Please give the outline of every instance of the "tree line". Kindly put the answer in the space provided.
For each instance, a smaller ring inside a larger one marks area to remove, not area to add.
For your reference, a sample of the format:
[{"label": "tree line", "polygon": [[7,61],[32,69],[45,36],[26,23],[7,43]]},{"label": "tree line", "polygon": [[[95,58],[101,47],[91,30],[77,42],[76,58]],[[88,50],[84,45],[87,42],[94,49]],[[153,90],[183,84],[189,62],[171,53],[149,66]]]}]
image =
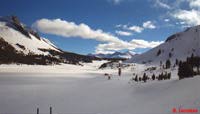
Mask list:
[{"label": "tree line", "polygon": [[182,79],[192,77],[196,75],[199,75],[200,73],[200,68],[199,70],[200,64],[200,57],[198,56],[194,56],[194,54],[192,54],[190,58],[189,56],[186,61],[182,62],[184,61],[180,61],[179,63],[179,67],[178,72],[179,79]]},{"label": "tree line", "polygon": [[131,79],[134,80],[136,82],[147,82],[149,80],[153,80],[151,81],[156,80],[160,81],[163,80],[170,80],[171,78],[171,73],[166,73],[168,72],[163,73],[163,72],[157,76],[154,74],[150,77],[151,76],[148,76],[145,72],[142,77],[140,77],[137,75]]}]

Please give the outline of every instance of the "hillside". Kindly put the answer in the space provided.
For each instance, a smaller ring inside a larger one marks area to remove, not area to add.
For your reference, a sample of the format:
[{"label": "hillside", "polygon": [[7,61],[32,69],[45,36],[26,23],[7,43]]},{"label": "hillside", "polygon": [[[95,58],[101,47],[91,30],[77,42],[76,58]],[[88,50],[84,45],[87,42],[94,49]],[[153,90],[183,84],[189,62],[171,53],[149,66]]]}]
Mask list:
[{"label": "hillside", "polygon": [[196,56],[199,56],[200,54],[200,26],[196,26],[186,29],[185,31],[174,34],[167,38],[167,40],[162,44],[142,54],[138,55],[127,61],[129,63],[141,63],[156,64],[160,64],[160,62],[164,62],[163,63],[168,59],[169,59],[174,62],[175,62],[176,59],[181,60],[185,60],[185,59],[193,54]]},{"label": "hillside", "polygon": [[33,64],[57,64],[62,63],[79,64],[80,61],[87,62],[91,62],[91,60],[96,58],[94,58],[90,57],[73,53],[64,51],[55,46],[52,42],[45,38],[40,37],[38,33],[30,28],[26,26],[22,23],[20,21],[16,16],[10,16],[6,17],[0,17],[0,44],[1,42],[0,49],[0,64],[14,63]]}]

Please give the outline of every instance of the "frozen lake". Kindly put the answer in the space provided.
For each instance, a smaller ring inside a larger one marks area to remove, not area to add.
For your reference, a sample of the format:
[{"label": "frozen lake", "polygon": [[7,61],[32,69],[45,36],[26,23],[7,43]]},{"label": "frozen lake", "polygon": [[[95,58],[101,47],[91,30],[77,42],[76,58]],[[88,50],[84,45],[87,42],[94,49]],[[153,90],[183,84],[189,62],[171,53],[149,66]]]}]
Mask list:
[{"label": "frozen lake", "polygon": [[[36,109],[40,107],[40,113],[45,114],[49,113],[49,106],[53,107],[53,114],[170,114],[173,108],[177,108],[181,107],[186,108],[196,108],[200,110],[200,90],[199,85],[200,80],[199,76],[192,78],[181,80],[174,79],[165,81],[148,81],[147,83],[139,82],[130,82],[133,73],[128,70],[123,72],[121,77],[117,76],[117,71],[112,69],[108,70],[98,70],[95,64],[89,64],[85,67],[75,66],[26,66],[27,65],[19,66],[1,66],[0,81],[0,114],[36,114]],[[105,72],[112,73],[113,77],[109,80],[103,75]],[[137,68],[134,72],[138,72]]]},{"label": "frozen lake", "polygon": [[[29,74],[23,73],[19,74],[9,73],[0,73],[0,113],[14,113],[12,114],[21,113],[35,113],[38,106],[40,108],[40,112],[45,113],[49,113],[49,107],[52,106],[53,108],[53,112],[56,113],[100,113],[117,112],[122,111],[126,109],[125,107],[133,107],[129,106],[130,102],[135,102],[130,99],[131,95],[126,92],[132,92],[130,86],[132,85],[128,85],[128,81],[120,81],[114,80],[109,81],[105,78],[100,77],[88,78],[75,78],[65,77],[65,74]],[[125,92],[124,96],[121,92]],[[52,76],[55,75],[55,77]]]}]

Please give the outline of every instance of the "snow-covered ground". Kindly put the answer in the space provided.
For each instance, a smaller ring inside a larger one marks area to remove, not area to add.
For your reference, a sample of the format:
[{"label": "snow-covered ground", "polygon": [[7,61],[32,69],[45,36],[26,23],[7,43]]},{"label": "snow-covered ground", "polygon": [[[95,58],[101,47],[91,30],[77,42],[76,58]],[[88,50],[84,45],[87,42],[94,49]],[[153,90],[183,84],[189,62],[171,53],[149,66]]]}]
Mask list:
[{"label": "snow-covered ground", "polygon": [[[84,64],[84,66],[65,65],[55,66],[33,66],[23,65],[19,66],[15,65],[0,65],[0,113],[19,114],[36,114],[36,108],[39,107],[41,113],[49,113],[49,107],[53,106],[53,114],[77,114],[81,113],[88,114],[170,114],[173,108],[196,108],[200,109],[200,89],[199,87],[200,77],[181,80],[180,81],[175,78],[165,81],[149,81],[146,83],[141,82],[137,83],[130,81],[133,72],[141,70],[145,66],[137,65],[131,69],[122,70],[122,77],[117,77],[117,70],[115,69],[98,70],[97,68],[105,61],[98,62]],[[109,73],[113,74],[111,80],[107,80],[103,73]]]},{"label": "snow-covered ground", "polygon": [[5,65],[0,65],[0,72],[2,72],[7,73],[5,72],[12,73],[53,73],[53,74],[57,73],[62,74],[60,73],[65,73],[69,74],[70,73],[77,74],[81,74],[83,73],[95,71],[96,72],[98,71],[98,67],[104,62],[106,61],[96,61],[92,63],[83,63],[84,66],[78,65],[65,64],[59,65],[47,65],[49,66],[45,65],[20,65],[12,64],[14,65],[9,65],[3,64]]}]

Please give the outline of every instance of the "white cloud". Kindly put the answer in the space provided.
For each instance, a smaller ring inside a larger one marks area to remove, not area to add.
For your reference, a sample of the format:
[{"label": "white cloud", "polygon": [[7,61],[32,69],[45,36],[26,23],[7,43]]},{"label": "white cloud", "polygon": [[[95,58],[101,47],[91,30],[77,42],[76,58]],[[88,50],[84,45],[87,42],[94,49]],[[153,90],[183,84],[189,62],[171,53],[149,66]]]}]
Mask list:
[{"label": "white cloud", "polygon": [[[200,0],[178,0],[173,3],[174,4],[171,11],[167,14],[171,14],[169,15],[174,18],[181,27],[189,26],[193,26],[198,25],[200,24]],[[187,6],[189,7],[186,7]]]},{"label": "white cloud", "polygon": [[165,22],[169,22],[171,20],[169,19],[164,19]]},{"label": "white cloud", "polygon": [[191,8],[200,8],[200,0],[188,0],[189,4]]},{"label": "white cloud", "polygon": [[[72,37],[77,37],[85,39],[91,39],[96,40],[102,42],[104,42],[104,44],[99,44],[96,48],[96,52],[99,53],[110,53],[114,51],[122,50],[123,49],[127,49],[132,50],[138,48],[149,48],[154,47],[156,43],[159,44],[162,42],[150,42],[143,40],[133,40],[129,42],[125,41],[122,40],[117,37],[103,31],[99,29],[97,30],[92,29],[87,25],[83,23],[78,25],[73,22],[69,22],[64,20],[58,19],[48,20],[50,19],[42,19],[37,21],[33,24],[33,26],[34,28],[43,33],[51,34],[60,36],[74,38]],[[120,33],[119,31],[117,32],[125,35],[129,35],[128,31],[127,33],[122,31]],[[141,30],[135,30],[139,32]]]},{"label": "white cloud", "polygon": [[99,29],[98,30],[94,30],[92,29],[87,25],[83,23],[82,23],[78,25],[73,22],[69,22],[64,20],[58,19],[50,20],[46,19],[42,19],[37,21],[32,26],[41,32],[51,34],[67,37],[80,37],[86,39],[93,39],[98,41],[107,42],[120,42],[122,41],[118,38],[108,33],[106,33]]},{"label": "white cloud", "polygon": [[136,45],[137,48],[153,48],[161,44],[162,43],[164,42],[162,41],[147,41],[140,39],[132,39],[134,40],[130,41],[130,43]]},{"label": "white cloud", "polygon": [[155,6],[158,7],[159,7],[167,9],[171,9],[171,7],[167,4],[163,2],[160,0],[155,0]]},{"label": "white cloud", "polygon": [[152,23],[154,22],[148,21],[147,21],[143,23],[143,27],[149,29],[155,29],[157,27]]},{"label": "white cloud", "polygon": [[129,30],[137,33],[141,33],[142,32],[146,29],[155,29],[156,27],[152,21],[148,21],[144,22],[142,26],[138,26],[134,25],[133,26],[123,25],[121,24],[115,26],[118,28],[122,28],[124,30]]},{"label": "white cloud", "polygon": [[116,34],[123,36],[131,36],[133,34],[131,32],[121,31],[116,31],[115,30]]},{"label": "white cloud", "polygon": [[111,50],[115,51],[127,49],[129,50],[133,50],[137,48],[152,48],[157,46],[161,44],[162,43],[164,42],[162,41],[147,41],[140,39],[134,39],[131,41],[123,44],[119,44],[121,45],[115,43],[99,44],[96,48],[96,53],[101,53],[109,51],[107,50]]},{"label": "white cloud", "polygon": [[123,29],[127,29],[128,27],[128,25],[123,25],[122,27]]},{"label": "white cloud", "polygon": [[121,24],[119,24],[114,27],[118,28],[127,29],[128,27],[128,25],[124,24],[125,25]]},{"label": "white cloud", "polygon": [[181,25],[185,25],[185,22],[180,22]]},{"label": "white cloud", "polygon": [[124,25],[119,24],[114,27],[119,28],[123,26]]},{"label": "white cloud", "polygon": [[191,9],[193,10],[180,10],[176,11],[173,13],[172,14],[173,17],[181,21],[186,23],[186,24],[191,26],[198,25],[200,24],[200,12],[197,10]]},{"label": "white cloud", "polygon": [[96,54],[112,54],[116,51],[112,51],[102,50],[97,50],[96,48],[95,53]]},{"label": "white cloud", "polygon": [[135,32],[140,33],[145,29],[139,26],[131,26],[126,29],[131,30]]}]

